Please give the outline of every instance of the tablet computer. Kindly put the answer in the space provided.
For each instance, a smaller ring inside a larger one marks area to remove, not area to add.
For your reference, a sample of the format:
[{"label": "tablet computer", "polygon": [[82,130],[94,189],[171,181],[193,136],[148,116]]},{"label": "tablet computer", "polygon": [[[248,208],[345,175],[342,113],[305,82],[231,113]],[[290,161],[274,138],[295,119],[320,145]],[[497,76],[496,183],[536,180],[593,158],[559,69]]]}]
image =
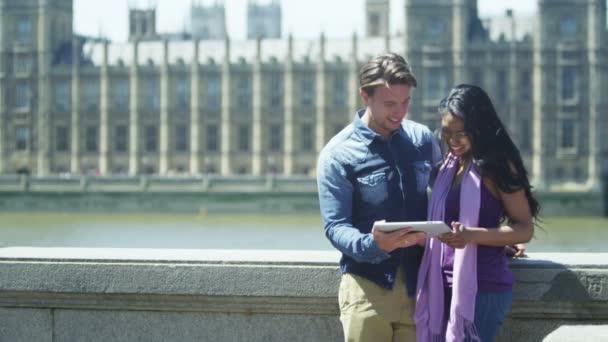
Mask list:
[{"label": "tablet computer", "polygon": [[377,221],[373,224],[376,228],[384,232],[390,232],[409,227],[413,227],[412,231],[426,232],[427,237],[434,237],[442,234],[451,232],[450,227],[441,221],[411,221],[395,222]]}]

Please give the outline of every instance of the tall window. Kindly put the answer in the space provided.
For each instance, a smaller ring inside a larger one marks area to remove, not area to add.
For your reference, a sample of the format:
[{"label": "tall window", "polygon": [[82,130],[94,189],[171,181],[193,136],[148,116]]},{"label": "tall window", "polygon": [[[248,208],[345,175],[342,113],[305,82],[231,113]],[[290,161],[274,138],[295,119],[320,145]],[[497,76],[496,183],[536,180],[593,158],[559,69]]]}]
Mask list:
[{"label": "tall window", "polygon": [[188,126],[184,125],[179,125],[175,127],[175,148],[176,152],[186,152],[188,149]]},{"label": "tall window", "polygon": [[575,40],[577,35],[577,22],[575,18],[571,16],[568,16],[561,19],[560,24],[560,36],[562,40]]},{"label": "tall window", "polygon": [[378,13],[370,13],[368,18],[369,22],[369,26],[368,31],[371,37],[372,36],[378,36],[381,34],[380,31],[380,18]]},{"label": "tall window", "polygon": [[532,97],[531,76],[531,74],[529,70],[523,70],[520,74],[519,90],[520,96],[519,96],[522,101],[530,101]]},{"label": "tall window", "polygon": [[25,55],[17,55],[14,60],[14,65],[15,73],[27,73],[31,71],[32,71],[32,67],[33,63],[31,56]]},{"label": "tall window", "polygon": [[442,69],[438,68],[428,68],[427,71],[427,77],[425,91],[425,100],[431,101],[435,102],[440,100],[444,95],[447,91],[447,76],[446,72]]},{"label": "tall window", "polygon": [[576,67],[572,66],[564,66],[561,71],[561,80],[560,84],[561,94],[561,101],[575,101],[578,97],[578,85],[579,81]]},{"label": "tall window", "polygon": [[157,127],[154,125],[148,125],[145,127],[144,136],[144,147],[146,152],[156,152],[157,150],[157,144],[158,138]]},{"label": "tall window", "polygon": [[89,126],[86,128],[86,132],[85,147],[87,152],[97,152],[98,150],[98,130],[96,126]]},{"label": "tall window", "polygon": [[508,78],[506,70],[502,69],[497,71],[496,78],[497,98],[501,100],[503,102],[507,101],[509,97],[509,94],[508,89],[509,91],[508,82]]},{"label": "tall window", "polygon": [[282,133],[282,129],[281,125],[272,125],[270,126],[269,143],[269,150],[272,152],[279,152],[281,149]]},{"label": "tall window", "polygon": [[219,150],[218,145],[218,129],[217,125],[208,125],[207,127],[206,142],[206,147],[208,152],[216,152]]},{"label": "tall window", "polygon": [[99,105],[99,83],[96,79],[92,79],[85,83],[84,90],[84,107],[85,111],[90,113],[98,111]]},{"label": "tall window", "polygon": [[340,72],[335,72],[333,80],[333,85],[334,95],[332,100],[334,107],[343,107],[345,104],[346,91],[345,86],[345,78],[344,74]]},{"label": "tall window", "polygon": [[130,34],[131,36],[135,36],[136,34],[136,26],[137,28],[136,20],[129,20],[130,26]]},{"label": "tall window", "polygon": [[118,125],[120,126],[116,126],[115,130],[114,143],[114,148],[116,152],[125,152],[127,151],[128,143],[128,129],[126,125]]},{"label": "tall window", "polygon": [[483,72],[479,69],[475,69],[472,73],[472,82],[473,84],[478,86],[483,87],[484,83],[484,76]]},{"label": "tall window", "polygon": [[520,136],[520,147],[522,151],[530,151],[531,149],[531,135],[532,127],[531,120],[527,118],[523,118],[520,122],[520,129],[521,127]]},{"label": "tall window", "polygon": [[115,110],[118,112],[123,112],[123,113],[128,111],[129,91],[129,85],[127,79],[119,79],[114,86],[113,97],[114,98]]},{"label": "tall window", "polygon": [[178,111],[185,112],[189,110],[190,102],[190,92],[188,79],[185,77],[181,77],[176,80],[175,91],[175,106]]},{"label": "tall window", "polygon": [[30,137],[30,132],[29,127],[23,126],[17,126],[15,129],[15,146],[16,150],[21,151],[27,150],[29,145]]},{"label": "tall window", "polygon": [[250,129],[249,125],[245,124],[241,124],[238,128],[238,147],[239,151],[244,152],[248,152],[250,149]]},{"label": "tall window", "polygon": [[300,102],[301,106],[306,107],[311,107],[314,103],[314,89],[315,91],[314,82],[314,78],[311,72],[302,75],[301,84],[301,97]]},{"label": "tall window", "polygon": [[560,120],[560,133],[559,148],[566,150],[573,150],[576,146],[576,127],[575,120],[570,118],[565,118]]},{"label": "tall window", "polygon": [[206,98],[207,106],[210,111],[218,111],[220,108],[220,79],[217,74],[209,75],[207,86],[207,94]]},{"label": "tall window", "polygon": [[276,109],[282,105],[283,97],[283,82],[281,77],[281,73],[277,72],[273,72],[270,76],[269,88],[268,89],[270,105],[271,109]]},{"label": "tall window", "polygon": [[145,111],[150,112],[158,112],[160,107],[160,101],[159,103],[160,98],[158,80],[155,78],[150,78],[145,82],[144,91],[144,95]]},{"label": "tall window", "polygon": [[56,112],[63,113],[69,112],[71,100],[70,95],[70,82],[66,80],[62,80],[55,83],[54,96],[54,107]]},{"label": "tall window", "polygon": [[243,74],[238,78],[237,89],[237,93],[238,105],[241,106],[249,106],[250,104],[250,80],[248,75],[244,74]]},{"label": "tall window", "polygon": [[26,17],[22,17],[17,20],[16,37],[16,41],[20,44],[28,44],[32,42],[32,27],[31,20]]},{"label": "tall window", "polygon": [[24,109],[29,108],[30,96],[30,84],[26,81],[17,81],[15,89],[15,107],[19,109]]},{"label": "tall window", "polygon": [[301,147],[303,151],[312,151],[313,143],[312,130],[312,126],[309,124],[303,124],[301,128]]},{"label": "tall window", "polygon": [[68,150],[69,146],[69,132],[67,127],[65,126],[57,126],[56,129],[55,142],[56,140],[56,151],[61,152],[65,152]]},{"label": "tall window", "polygon": [[436,17],[432,17],[434,18],[429,18],[426,24],[425,34],[425,38],[430,42],[436,41],[440,40],[443,34],[444,28],[443,23],[441,19]]}]

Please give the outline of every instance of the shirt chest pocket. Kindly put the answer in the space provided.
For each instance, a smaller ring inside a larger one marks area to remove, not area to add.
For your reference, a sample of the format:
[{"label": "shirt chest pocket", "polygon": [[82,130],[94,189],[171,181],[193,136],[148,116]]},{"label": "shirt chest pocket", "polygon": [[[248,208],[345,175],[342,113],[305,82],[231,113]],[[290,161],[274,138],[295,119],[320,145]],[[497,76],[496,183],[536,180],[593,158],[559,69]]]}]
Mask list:
[{"label": "shirt chest pocket", "polygon": [[424,161],[414,161],[414,167],[416,179],[417,191],[420,192],[426,192],[432,167],[429,161],[422,160]]},{"label": "shirt chest pocket", "polygon": [[357,178],[357,181],[361,196],[361,198],[364,202],[377,205],[385,201],[388,197],[388,185],[387,176],[385,172],[381,171]]}]

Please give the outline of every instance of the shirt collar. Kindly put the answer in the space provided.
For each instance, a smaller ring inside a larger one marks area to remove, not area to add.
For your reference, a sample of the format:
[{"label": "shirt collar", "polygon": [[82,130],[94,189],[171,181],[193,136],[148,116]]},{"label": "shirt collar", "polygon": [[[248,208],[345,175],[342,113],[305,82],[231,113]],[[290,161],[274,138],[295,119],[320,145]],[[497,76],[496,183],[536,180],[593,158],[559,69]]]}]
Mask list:
[{"label": "shirt collar", "polygon": [[377,133],[370,128],[363,122],[361,118],[365,112],[365,109],[359,109],[356,114],[353,122],[355,129],[355,131],[362,140],[367,146],[371,145],[375,140],[382,141],[386,141],[391,139],[397,134],[403,134],[404,131],[402,126],[398,126],[400,128],[392,132],[388,139],[384,139],[381,135]]}]

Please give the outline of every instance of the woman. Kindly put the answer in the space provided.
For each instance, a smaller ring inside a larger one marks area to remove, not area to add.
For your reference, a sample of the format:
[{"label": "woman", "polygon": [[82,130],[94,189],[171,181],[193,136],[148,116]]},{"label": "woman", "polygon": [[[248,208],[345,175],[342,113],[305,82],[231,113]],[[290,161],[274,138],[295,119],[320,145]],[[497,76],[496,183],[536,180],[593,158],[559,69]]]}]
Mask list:
[{"label": "woman", "polygon": [[513,279],[508,267],[505,246],[528,242],[534,234],[533,220],[537,218],[540,206],[532,195],[527,173],[519,153],[500,120],[488,95],[480,87],[469,85],[460,85],[452,89],[440,105],[442,139],[450,151],[441,166],[433,187],[429,208],[429,220],[442,220],[452,228],[452,232],[442,235],[437,239],[427,239],[423,260],[419,273],[415,317],[418,341],[492,341],[510,306]]}]

